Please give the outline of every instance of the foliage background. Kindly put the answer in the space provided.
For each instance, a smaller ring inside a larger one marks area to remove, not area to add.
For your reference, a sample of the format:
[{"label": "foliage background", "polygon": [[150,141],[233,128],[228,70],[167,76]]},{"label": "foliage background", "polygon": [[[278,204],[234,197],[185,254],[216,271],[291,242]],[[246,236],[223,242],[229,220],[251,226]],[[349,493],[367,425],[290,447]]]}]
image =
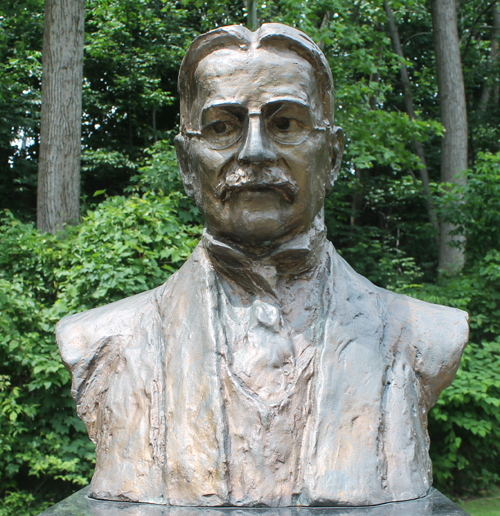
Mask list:
[{"label": "foliage background", "polygon": [[[63,315],[89,309],[160,285],[182,264],[196,244],[202,227],[199,212],[182,192],[172,144],[178,121],[177,72],[183,53],[194,36],[219,25],[245,22],[244,3],[156,0],[88,0],[86,25],[82,183],[83,203],[81,224],[57,235],[40,234],[34,227],[39,126],[43,0],[5,0],[0,7],[0,262],[0,495],[3,500],[0,516],[36,514],[87,483],[93,471],[93,448],[74,410],[68,373],[61,364],[54,340],[54,325]],[[343,171],[326,203],[326,220],[331,241],[356,270],[379,285],[430,301],[466,309],[471,314],[471,341],[454,384],[444,392],[429,418],[435,486],[452,495],[476,493],[500,481],[500,110],[497,98],[485,111],[480,104],[483,88],[499,82],[498,65],[491,62],[491,12],[481,0],[460,2],[460,20],[470,128],[470,164],[468,186],[458,189],[439,184],[440,126],[429,5],[425,0],[394,0],[391,4],[397,21],[412,82],[418,118],[413,122],[406,116],[398,72],[401,61],[392,51],[382,1],[319,0],[315,1],[275,0],[258,3],[261,21],[283,21],[306,31],[322,46],[331,65],[336,84],[337,121],[348,137]],[[438,213],[457,224],[467,238],[467,264],[461,273],[451,277],[437,276],[437,251],[418,177],[418,163],[411,145],[413,136],[424,143]]]}]

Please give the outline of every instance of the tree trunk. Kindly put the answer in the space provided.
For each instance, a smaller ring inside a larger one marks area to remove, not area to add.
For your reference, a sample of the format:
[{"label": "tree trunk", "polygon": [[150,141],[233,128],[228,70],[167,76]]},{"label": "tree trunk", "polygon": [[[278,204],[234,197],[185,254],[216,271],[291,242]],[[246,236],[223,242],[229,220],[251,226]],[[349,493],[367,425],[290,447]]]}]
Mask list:
[{"label": "tree trunk", "polygon": [[83,57],[85,0],[46,0],[42,60],[42,98],[37,213],[37,227],[42,231],[53,233],[63,228],[65,224],[79,222],[79,208],[81,140]]},{"label": "tree trunk", "polygon": [[[355,166],[355,173],[360,189],[354,192],[351,204],[351,213],[350,222],[351,228],[362,225],[361,216],[364,200],[363,182],[367,173],[366,169],[360,169]],[[370,73],[369,80],[370,83],[380,83],[380,73],[378,69]],[[368,99],[368,103],[370,107],[370,110],[375,111],[377,108],[377,104],[378,100],[375,95],[370,95]],[[381,59],[381,52],[379,47],[378,52],[379,62]]]},{"label": "tree trunk", "polygon": [[[498,69],[500,58],[500,6],[498,0],[496,4],[493,8],[493,24],[492,33],[491,54],[492,64],[496,71],[498,76]],[[498,105],[500,98],[500,85],[498,81],[496,81],[493,90],[493,100],[495,105]]]},{"label": "tree trunk", "polygon": [[[468,164],[467,153],[468,137],[466,103],[457,24],[457,8],[455,0],[431,0],[433,31],[437,75],[441,112],[441,122],[446,130],[441,149],[441,181],[446,183],[465,184],[466,176],[460,173],[466,171]],[[460,270],[464,263],[465,258],[463,248],[453,247],[449,245],[452,240],[458,241],[463,244],[463,238],[450,236],[450,232],[455,228],[452,224],[442,221],[441,226],[439,258],[439,270],[450,272]]]},{"label": "tree trunk", "polygon": [[247,25],[250,30],[254,31],[258,28],[257,5],[257,0],[246,0],[247,12]]},{"label": "tree trunk", "polygon": [[[490,49],[491,47],[490,68],[496,72],[499,50],[500,24],[500,10],[497,2],[493,7],[493,23],[492,27]],[[499,89],[498,83],[496,81],[492,89],[489,79],[483,89],[480,102],[480,109],[484,112],[488,106],[493,90],[493,102],[495,106],[498,103]]]},{"label": "tree trunk", "polygon": [[[419,170],[422,183],[423,192],[426,199],[427,209],[429,219],[437,235],[439,231],[439,227],[430,189],[429,176],[423,147],[422,143],[413,137],[413,143],[415,151],[422,165]],[[400,74],[406,110],[411,121],[416,119],[410,81],[406,66],[402,63],[400,67]],[[404,60],[404,55],[397,26],[395,22],[392,10],[387,0],[384,0],[384,7],[388,20],[390,34],[395,51],[400,58]]]},{"label": "tree trunk", "polygon": [[355,175],[358,181],[360,189],[355,191],[351,202],[351,209],[350,224],[351,228],[361,226],[361,215],[363,206],[364,198],[363,187],[364,171],[355,166]]}]

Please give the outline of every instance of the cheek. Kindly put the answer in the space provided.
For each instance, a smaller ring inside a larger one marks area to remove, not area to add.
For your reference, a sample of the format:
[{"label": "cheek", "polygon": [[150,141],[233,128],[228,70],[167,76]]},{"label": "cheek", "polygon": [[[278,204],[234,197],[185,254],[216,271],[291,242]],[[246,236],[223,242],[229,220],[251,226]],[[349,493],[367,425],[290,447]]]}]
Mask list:
[{"label": "cheek", "polygon": [[200,142],[193,142],[189,151],[189,155],[191,164],[191,168],[195,173],[199,179],[202,188],[215,186],[219,180],[223,171],[228,163],[231,161],[231,155],[208,148]]},{"label": "cheek", "polygon": [[327,146],[325,141],[309,141],[294,148],[289,151],[286,161],[295,180],[299,184],[299,188],[307,190],[309,195],[321,189],[321,196],[324,196],[325,187],[327,174],[330,166]]}]

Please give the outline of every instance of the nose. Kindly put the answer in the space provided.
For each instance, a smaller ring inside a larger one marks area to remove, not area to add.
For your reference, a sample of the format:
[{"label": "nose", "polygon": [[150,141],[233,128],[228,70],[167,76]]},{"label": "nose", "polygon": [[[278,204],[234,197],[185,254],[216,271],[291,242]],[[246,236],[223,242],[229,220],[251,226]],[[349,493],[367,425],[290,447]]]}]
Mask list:
[{"label": "nose", "polygon": [[250,115],[249,118],[247,131],[244,140],[243,145],[239,152],[238,159],[239,163],[259,163],[267,161],[275,162],[278,158],[272,147],[270,142],[267,137],[262,128],[262,121],[260,115]]}]

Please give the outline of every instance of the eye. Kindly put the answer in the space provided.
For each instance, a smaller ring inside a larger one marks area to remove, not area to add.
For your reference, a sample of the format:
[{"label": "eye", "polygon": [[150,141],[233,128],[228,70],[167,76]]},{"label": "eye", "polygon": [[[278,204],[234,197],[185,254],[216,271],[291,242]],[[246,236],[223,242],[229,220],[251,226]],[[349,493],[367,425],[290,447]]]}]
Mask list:
[{"label": "eye", "polygon": [[243,127],[240,121],[236,119],[232,119],[230,120],[217,120],[212,122],[202,129],[202,135],[207,142],[215,149],[222,149],[228,147],[238,141],[241,136],[243,129]]},{"label": "eye", "polygon": [[282,116],[277,116],[270,119],[267,124],[267,130],[270,137],[280,143],[294,145],[302,142],[307,136],[309,132],[309,129],[306,125],[294,118]]},{"label": "eye", "polygon": [[284,117],[280,117],[273,120],[273,123],[275,127],[278,131],[289,131],[291,127],[291,120],[288,118]]},{"label": "eye", "polygon": [[213,131],[218,135],[220,135],[224,133],[228,128],[226,123],[221,121],[214,123],[212,126]]}]

